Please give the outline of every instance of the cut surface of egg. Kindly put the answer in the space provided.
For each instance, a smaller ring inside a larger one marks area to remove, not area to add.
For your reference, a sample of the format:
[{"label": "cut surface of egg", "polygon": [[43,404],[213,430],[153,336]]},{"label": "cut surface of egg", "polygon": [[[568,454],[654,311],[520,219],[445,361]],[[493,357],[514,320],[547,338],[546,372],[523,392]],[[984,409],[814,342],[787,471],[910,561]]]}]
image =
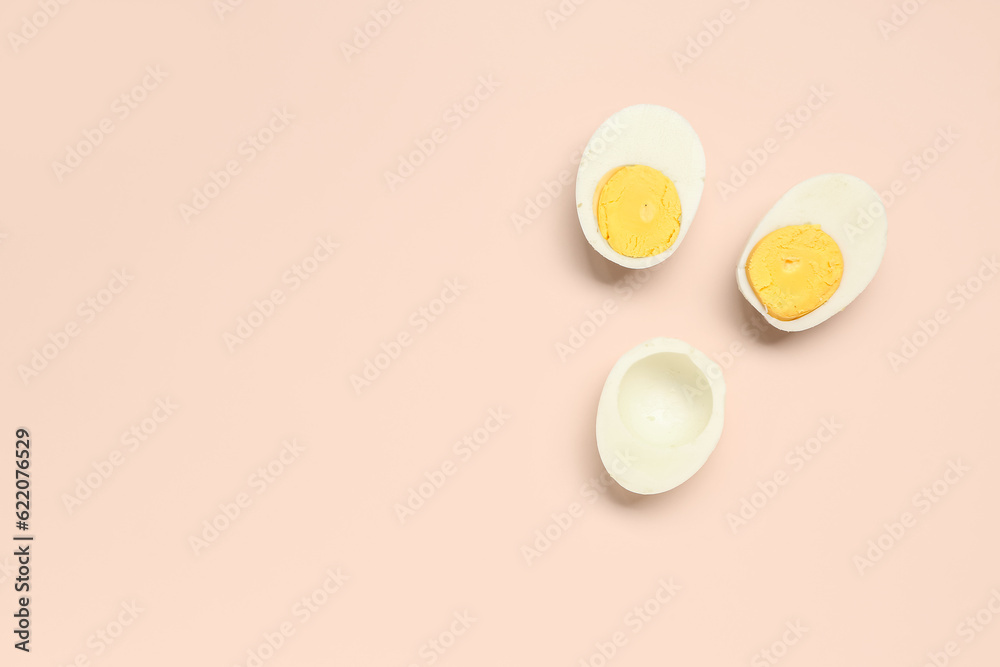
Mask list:
[{"label": "cut surface of egg", "polygon": [[725,386],[720,366],[690,345],[677,339],[655,338],[642,343],[621,356],[609,373],[598,404],[596,427],[597,444],[602,461],[609,474],[624,488],[637,494],[654,494],[670,490],[693,476],[704,464],[720,439],[723,426]]},{"label": "cut surface of egg", "polygon": [[885,209],[877,192],[861,179],[847,174],[826,174],[806,180],[790,189],[763,218],[748,240],[737,267],[737,284],[744,297],[773,327],[790,332],[808,329],[828,319],[851,303],[873,279],[885,252],[888,230]]},{"label": "cut surface of egg", "polygon": [[596,131],[584,149],[577,175],[576,194],[578,216],[587,241],[605,258],[628,268],[645,268],[660,263],[677,249],[687,232],[698,207],[704,187],[705,157],[699,138],[688,122],[675,111],[661,106],[643,104],[625,108],[608,118]]}]

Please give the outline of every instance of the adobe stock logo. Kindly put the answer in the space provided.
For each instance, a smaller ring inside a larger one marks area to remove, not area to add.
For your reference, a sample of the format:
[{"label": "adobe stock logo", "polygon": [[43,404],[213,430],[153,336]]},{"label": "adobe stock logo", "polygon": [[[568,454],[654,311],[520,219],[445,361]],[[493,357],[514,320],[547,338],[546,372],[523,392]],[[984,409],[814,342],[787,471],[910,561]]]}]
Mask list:
[{"label": "adobe stock logo", "polygon": [[630,300],[664,264],[660,264],[641,271],[634,271],[617,281],[612,288],[617,297],[606,299],[592,309],[587,309],[581,319],[568,328],[569,335],[565,341],[557,341],[553,346],[561,362],[565,364],[570,357],[580,351],[591,338],[595,336],[602,327],[606,325],[612,315],[618,312],[619,305]]},{"label": "adobe stock logo", "polygon": [[55,159],[52,163],[52,168],[58,182],[62,183],[67,176],[83,164],[84,160],[92,154],[117,127],[116,122],[120,123],[124,121],[159,87],[169,74],[156,65],[146,67],[144,76],[138,83],[119,95],[110,105],[110,115],[103,117],[94,128],[85,128],[82,133],[83,137],[73,144],[67,144],[62,162]]},{"label": "adobe stock logo", "polygon": [[728,179],[717,181],[717,190],[723,202],[744,187],[753,176],[768,163],[772,156],[779,152],[784,142],[787,142],[810,123],[814,117],[829,101],[835,95],[823,84],[810,86],[808,95],[800,104],[781,115],[773,124],[774,129],[780,136],[769,137],[760,144],[745,151],[747,158],[732,167]]},{"label": "adobe stock logo", "polygon": [[809,438],[803,443],[795,446],[787,452],[784,461],[792,469],[788,471],[782,468],[775,470],[771,476],[755,484],[758,489],[739,499],[739,506],[735,512],[727,512],[725,519],[735,535],[764,509],[779,493],[781,488],[788,484],[794,474],[802,470],[809,461],[813,460],[844,426],[834,417],[821,419],[821,423],[814,436]]},{"label": "adobe stock logo", "polygon": [[93,664],[92,659],[104,656],[112,647],[118,643],[128,628],[132,626],[146,609],[136,601],[127,602],[123,601],[119,606],[120,608],[111,619],[105,623],[87,638],[85,645],[88,651],[79,651],[65,667],[89,667]]},{"label": "adobe stock logo", "polygon": [[17,54],[21,48],[27,45],[29,41],[38,35],[40,30],[47,26],[52,19],[59,14],[63,6],[67,5],[70,0],[40,0],[38,4],[39,10],[33,12],[30,16],[26,16],[22,19],[18,32],[8,32],[8,39],[14,53]]},{"label": "adobe stock logo", "polygon": [[984,632],[994,619],[1000,616],[1000,591],[995,587],[990,590],[991,596],[982,607],[966,616],[956,627],[954,633],[957,637],[946,642],[939,651],[932,650],[926,652],[927,660],[921,667],[946,667],[961,651],[960,638],[967,645],[973,642],[980,634]]},{"label": "adobe stock logo", "polygon": [[[661,578],[656,582],[660,585],[653,593],[641,603],[636,605],[624,615],[622,624],[631,631],[632,636],[636,635],[644,628],[675,598],[682,589],[671,577],[666,579]],[[594,650],[585,658],[579,659],[578,667],[605,667],[628,643],[631,636],[623,630],[617,630],[610,635],[606,641],[599,641],[594,643]]]},{"label": "adobe stock logo", "polygon": [[1000,270],[1000,265],[995,254],[989,257],[983,256],[975,272],[963,281],[956,284],[946,294],[946,301],[952,308],[938,307],[928,319],[919,319],[917,328],[908,334],[901,337],[898,346],[887,352],[886,358],[893,371],[898,373],[902,367],[910,363],[940,332],[943,327],[952,321],[952,315],[966,307]]},{"label": "adobe stock logo", "polygon": [[25,386],[43,371],[69,346],[70,342],[82,332],[84,325],[92,323],[125,289],[135,278],[124,269],[112,271],[112,276],[106,286],[79,303],[76,312],[80,319],[71,319],[59,329],[48,334],[48,342],[33,350],[28,363],[18,365],[17,372]]},{"label": "adobe stock logo", "polygon": [[907,24],[912,17],[916,15],[929,0],[903,0],[905,1],[893,5],[888,19],[879,19],[877,26],[884,40],[888,41],[893,33],[897,32]]},{"label": "adobe stock logo", "polygon": [[116,470],[129,459],[131,454],[137,452],[142,445],[146,444],[159,429],[174,413],[180,407],[168,395],[165,399],[155,398],[156,405],[148,415],[125,430],[120,437],[121,449],[114,449],[105,457],[91,464],[93,471],[75,479],[75,485],[71,493],[63,493],[61,499],[66,510],[71,515],[115,474]]},{"label": "adobe stock logo", "polygon": [[192,219],[204,212],[233,182],[236,176],[242,173],[245,166],[252,162],[267,150],[279,135],[291,126],[296,117],[284,107],[274,107],[270,118],[255,132],[247,136],[236,148],[237,158],[229,159],[219,171],[209,170],[207,179],[203,184],[192,189],[191,200],[182,202],[178,206],[178,213],[185,223],[191,224]]},{"label": "adobe stock logo", "polygon": [[[452,613],[452,620],[446,628],[423,643],[417,651],[418,657],[422,659],[422,665],[433,665],[440,659],[456,644],[458,639],[464,636],[479,620],[468,610]],[[406,667],[418,667],[421,663],[411,662]]]},{"label": "adobe stock logo", "polygon": [[427,331],[431,324],[440,318],[468,287],[456,278],[446,280],[438,296],[421,306],[410,314],[407,321],[413,332],[404,328],[386,342],[380,342],[380,351],[370,358],[365,359],[360,373],[353,373],[348,377],[356,396],[360,396],[363,390],[371,386],[402,355],[404,350],[413,345],[418,335]]},{"label": "adobe stock logo", "polygon": [[766,667],[777,664],[788,652],[791,647],[797,644],[805,636],[809,629],[803,626],[799,620],[793,621],[786,621],[785,625],[786,629],[781,638],[773,642],[767,647],[756,653],[751,659],[751,667]]},{"label": "adobe stock logo", "polygon": [[[231,499],[218,504],[219,511],[208,519],[203,520],[199,531],[188,536],[188,543],[195,556],[199,556],[214,543],[253,505],[254,499],[247,491],[241,491]],[[295,439],[282,441],[282,449],[266,464],[257,468],[247,479],[246,484],[259,496],[266,492],[307,449],[298,443]]]},{"label": "adobe stock logo", "polygon": [[254,300],[247,313],[239,317],[233,330],[224,332],[223,340],[230,353],[234,352],[279,311],[279,307],[286,303],[289,295],[300,289],[304,283],[317,274],[333,256],[340,245],[332,240],[331,235],[317,237],[311,250],[281,274],[281,283],[286,289],[275,287],[266,296]]},{"label": "adobe stock logo", "polygon": [[[867,541],[867,549],[861,554],[854,556],[852,560],[858,572],[861,576],[883,558],[911,530],[917,525],[919,516],[909,511],[902,511],[897,520],[883,523],[883,531],[876,537]],[[920,515],[925,515],[948,494],[952,487],[962,480],[971,469],[960,460],[948,461],[948,466],[942,476],[922,488],[912,496],[911,505],[918,510]]]},{"label": "adobe stock logo", "polygon": [[[962,137],[949,125],[938,128],[932,140],[921,150],[912,154],[902,163],[901,170],[910,183],[915,183],[939,161],[956,143]],[[848,240],[853,242],[857,238],[863,236],[872,228],[873,218],[882,215],[881,207],[875,202],[867,207],[859,207],[857,223],[849,223],[846,229]],[[882,206],[888,211],[898,199],[909,191],[907,181],[902,178],[894,178],[885,189],[879,192]]]},{"label": "adobe stock logo", "polygon": [[501,405],[496,408],[490,408],[487,417],[481,425],[453,444],[452,451],[459,463],[451,458],[446,459],[434,469],[424,474],[424,481],[408,489],[407,496],[404,503],[398,502],[394,504],[394,510],[401,525],[405,524],[420,509],[444,486],[449,478],[457,473],[461,464],[468,463],[477,452],[485,446],[510,418],[509,414],[505,412]]},{"label": "adobe stock logo", "polygon": [[436,127],[429,132],[427,136],[415,139],[413,143],[417,147],[407,153],[400,153],[397,157],[398,162],[396,170],[386,170],[383,175],[390,192],[394,192],[423,165],[437,150],[438,146],[443,144],[449,139],[450,135],[464,125],[481,106],[483,102],[491,98],[502,84],[490,74],[478,77],[477,85],[470,94],[448,107],[443,113],[441,119],[448,127]]},{"label": "adobe stock logo", "polygon": [[588,0],[561,0],[555,9],[547,9],[544,14],[546,20],[553,31],[557,29],[560,24],[566,22],[570,17],[574,15],[578,7],[586,3]]},{"label": "adobe stock logo", "polygon": [[[726,27],[735,23],[739,15],[730,8],[723,8],[717,16],[702,21],[703,29],[688,37],[685,47],[682,51],[674,51],[672,55],[675,65],[680,73],[690,66],[706,52],[725,31]],[[751,6],[751,0],[731,0],[732,4],[736,5],[740,11],[744,11]]]},{"label": "adobe stock logo", "polygon": [[368,13],[371,18],[362,25],[356,26],[353,32],[353,38],[350,43],[342,41],[339,46],[346,62],[350,63],[352,59],[359,55],[372,44],[405,8],[400,0],[389,0],[385,7],[372,10]]},{"label": "adobe stock logo", "polygon": [[340,567],[325,569],[323,581],[307,594],[301,597],[291,606],[290,613],[293,620],[285,619],[272,630],[260,634],[260,640],[245,651],[246,659],[236,663],[236,667],[260,667],[275,656],[279,650],[293,638],[300,627],[307,623],[332,602],[352,577],[343,571]]},{"label": "adobe stock logo", "polygon": [[627,126],[618,117],[607,120],[601,127],[599,136],[586,146],[574,152],[570,160],[570,168],[560,170],[551,180],[541,180],[540,189],[532,196],[525,197],[522,210],[511,213],[510,220],[515,230],[519,234],[538,219],[544,211],[554,204],[564,192],[573,192],[572,186],[576,176],[575,168],[582,163],[591,161],[606,151],[620,137]]},{"label": "adobe stock logo", "polygon": [[[535,530],[531,542],[520,547],[520,551],[529,567],[558,541],[574,525],[584,516],[587,507],[583,503],[574,501],[567,506],[564,511],[549,514],[550,521],[542,528]],[[597,477],[591,478],[582,484],[578,494],[589,504],[593,504],[614,484],[613,477],[606,471]],[[636,461],[629,452],[619,452],[610,467],[618,474],[624,473]]]}]

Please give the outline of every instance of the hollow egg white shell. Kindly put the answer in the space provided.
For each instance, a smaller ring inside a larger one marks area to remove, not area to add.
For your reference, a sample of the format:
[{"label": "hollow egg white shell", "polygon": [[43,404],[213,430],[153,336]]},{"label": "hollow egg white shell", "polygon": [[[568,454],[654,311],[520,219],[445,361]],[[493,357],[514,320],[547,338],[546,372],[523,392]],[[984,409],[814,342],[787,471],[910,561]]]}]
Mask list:
[{"label": "hollow egg white shell", "polygon": [[725,385],[720,367],[701,352],[683,341],[665,338],[655,338],[642,343],[621,356],[608,374],[597,409],[596,434],[600,457],[609,474],[624,488],[638,494],[656,494],[672,489],[690,478],[702,467],[720,439],[724,418]]},{"label": "hollow egg white shell", "polygon": [[[784,194],[763,218],[751,235],[737,264],[737,281],[739,289],[750,304],[775,328],[789,332],[801,331],[820,324],[845,308],[866,288],[877,272],[886,248],[888,227],[885,208],[878,193],[862,179],[848,174],[834,173],[814,177],[797,184]],[[810,312],[791,320],[779,320],[770,315],[755,293],[745,272],[749,254],[761,239],[780,228],[807,223],[816,224],[837,243],[843,259],[843,274],[838,287],[829,299]]]},{"label": "hollow egg white shell", "polygon": [[[588,241],[595,250],[609,260],[627,268],[639,269],[653,266],[663,261],[677,250],[689,228],[699,205],[703,190],[706,168],[704,151],[697,133],[683,116],[668,108],[649,104],[639,104],[620,110],[607,119],[595,132],[586,146],[579,165],[576,183],[577,210],[581,226]],[[660,171],[674,183],[681,206],[680,229],[677,238],[665,251],[646,257],[628,257],[615,251],[601,233],[594,208],[595,195],[605,176],[617,168],[629,165],[644,165]]]}]

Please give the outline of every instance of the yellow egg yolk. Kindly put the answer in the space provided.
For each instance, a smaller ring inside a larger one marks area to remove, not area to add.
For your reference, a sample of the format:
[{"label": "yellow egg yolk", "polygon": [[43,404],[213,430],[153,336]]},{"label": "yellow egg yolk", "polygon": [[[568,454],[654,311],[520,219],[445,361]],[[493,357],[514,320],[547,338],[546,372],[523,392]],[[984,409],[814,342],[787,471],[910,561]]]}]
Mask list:
[{"label": "yellow egg yolk", "polygon": [[838,288],[843,274],[843,256],[837,243],[816,224],[802,224],[783,227],[764,236],[754,247],[748,257],[745,269],[748,280],[754,292],[773,318],[784,321],[794,320],[811,312],[827,301]]},{"label": "yellow egg yolk", "polygon": [[606,175],[598,187],[595,205],[595,211],[600,232],[614,250],[622,255],[636,258],[656,255],[668,249],[676,240],[680,229],[681,205],[674,183],[660,171],[644,165],[629,165],[617,169]]}]

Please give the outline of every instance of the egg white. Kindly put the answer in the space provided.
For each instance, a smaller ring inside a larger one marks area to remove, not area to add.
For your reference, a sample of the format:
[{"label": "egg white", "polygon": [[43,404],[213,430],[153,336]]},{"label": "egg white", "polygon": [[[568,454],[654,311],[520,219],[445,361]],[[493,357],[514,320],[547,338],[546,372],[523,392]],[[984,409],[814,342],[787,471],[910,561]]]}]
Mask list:
[{"label": "egg white", "polygon": [[[583,153],[577,174],[576,189],[577,209],[581,226],[588,241],[602,256],[624,267],[638,269],[650,267],[663,261],[678,249],[691,224],[701,199],[705,178],[705,154],[697,133],[681,115],[670,109],[658,105],[641,104],[622,109],[607,119],[592,136]],[[624,256],[615,251],[601,233],[594,210],[594,199],[597,187],[604,176],[614,169],[628,165],[644,165],[658,170],[669,178],[675,185],[681,205],[681,216],[679,233],[673,244],[663,252],[649,257],[635,258]]]},{"label": "egg white", "polygon": [[[825,321],[848,306],[874,278],[886,249],[888,228],[885,208],[878,193],[862,179],[851,175],[835,173],[817,176],[799,183],[786,192],[762,219],[749,238],[737,266],[737,281],[740,291],[751,305],[775,328],[789,332],[806,330]],[[770,316],[750,285],[745,269],[748,257],[755,245],[766,235],[783,227],[808,223],[816,224],[836,242],[842,252],[844,267],[840,284],[829,300],[811,312],[794,320],[782,321]]]},{"label": "egg white", "polygon": [[[642,343],[621,356],[609,373],[599,400],[596,423],[596,437],[601,460],[612,478],[627,490],[640,494],[656,494],[672,489],[689,479],[704,465],[720,439],[724,420],[725,386],[721,368],[704,354],[682,340],[655,338]],[[629,376],[634,369],[640,369],[639,377]],[[663,363],[656,363],[659,354],[664,354]]]}]

